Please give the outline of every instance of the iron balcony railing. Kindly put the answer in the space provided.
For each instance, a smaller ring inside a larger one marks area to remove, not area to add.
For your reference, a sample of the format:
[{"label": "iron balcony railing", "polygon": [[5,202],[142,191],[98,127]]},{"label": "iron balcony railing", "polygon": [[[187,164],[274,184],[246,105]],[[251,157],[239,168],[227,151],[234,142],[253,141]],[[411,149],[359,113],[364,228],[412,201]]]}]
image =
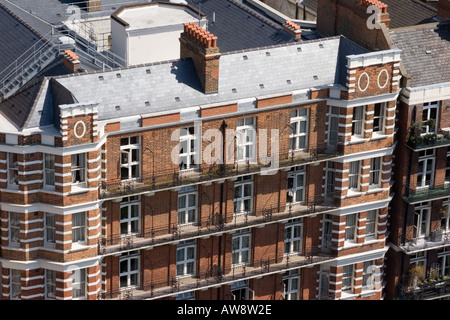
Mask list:
[{"label": "iron balcony railing", "polygon": [[224,268],[216,265],[204,272],[187,277],[173,277],[163,281],[157,280],[153,281],[151,280],[132,288],[125,288],[111,292],[103,292],[98,295],[98,299],[104,300],[109,299],[140,300],[160,299],[166,297],[174,296],[183,293],[218,287],[224,285],[229,285],[238,280],[243,280],[259,278],[269,275],[288,271],[294,269],[322,263],[334,259],[331,255],[322,253],[320,247],[315,247],[308,251],[294,255],[290,255],[283,257],[282,261],[275,257],[254,261],[238,266],[232,266]]},{"label": "iron balcony railing", "polygon": [[438,299],[446,297],[450,297],[450,278],[445,278],[447,279],[442,279],[431,281],[426,282],[415,285],[408,285],[400,284],[397,289],[397,299],[402,300],[431,300]]},{"label": "iron balcony railing", "polygon": [[416,152],[428,149],[441,147],[450,146],[450,130],[437,130],[436,134],[434,132],[423,134],[425,135],[411,137],[409,141],[407,142],[407,146],[412,150]]},{"label": "iron balcony railing", "polygon": [[[287,205],[285,210],[280,212],[277,208],[269,208],[256,212],[250,212],[234,215],[232,219],[228,222],[218,214],[213,216],[202,224],[183,226],[172,224],[168,227],[154,228],[128,235],[122,235],[103,238],[99,241],[98,248],[99,255],[107,256],[121,252],[147,248],[163,245],[174,242],[202,237],[215,234],[220,234],[227,231],[259,226],[263,226],[267,224],[282,221],[323,213],[337,208],[332,199],[316,198],[301,204]],[[148,208],[148,212],[152,212],[152,208]]]},{"label": "iron balcony railing", "polygon": [[217,181],[252,174],[260,173],[264,174],[265,170],[273,172],[282,169],[311,164],[318,162],[332,160],[340,157],[340,154],[334,151],[331,152],[325,149],[311,149],[309,153],[289,153],[289,157],[280,158],[277,168],[270,165],[252,164],[248,161],[232,165],[210,164],[212,165],[199,165],[188,171],[181,171],[177,169],[169,170],[162,170],[158,168],[152,168],[150,173],[142,175],[139,179],[124,181],[106,182],[102,182],[99,192],[99,198],[105,200],[146,193],[154,191],[159,191],[179,187]]},{"label": "iron balcony railing", "polygon": [[403,184],[404,192],[402,198],[410,204],[413,204],[421,202],[428,201],[450,197],[450,178],[448,181],[446,177],[446,180],[444,184],[437,185],[432,181],[427,181],[422,184],[424,186],[410,184],[410,185]]},{"label": "iron balcony railing", "polygon": [[421,251],[425,250],[434,249],[445,246],[450,245],[450,231],[445,232],[441,230],[436,230],[425,236],[413,236],[404,234],[400,235],[400,247],[403,251],[407,253],[411,253],[417,251]]}]

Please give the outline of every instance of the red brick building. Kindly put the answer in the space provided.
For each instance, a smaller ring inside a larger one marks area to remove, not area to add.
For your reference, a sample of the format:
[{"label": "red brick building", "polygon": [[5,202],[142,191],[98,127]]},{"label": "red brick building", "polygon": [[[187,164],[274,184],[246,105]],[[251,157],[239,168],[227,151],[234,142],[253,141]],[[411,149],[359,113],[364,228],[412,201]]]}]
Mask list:
[{"label": "red brick building", "polygon": [[193,24],[186,24],[180,39],[181,59],[114,70],[48,78],[36,81],[1,103],[2,117],[0,163],[2,299],[205,299],[209,300],[350,299],[378,300],[383,298],[388,211],[391,198],[391,177],[395,142],[394,134],[399,86],[400,50],[369,51],[341,36],[226,53],[220,53],[220,39]]}]

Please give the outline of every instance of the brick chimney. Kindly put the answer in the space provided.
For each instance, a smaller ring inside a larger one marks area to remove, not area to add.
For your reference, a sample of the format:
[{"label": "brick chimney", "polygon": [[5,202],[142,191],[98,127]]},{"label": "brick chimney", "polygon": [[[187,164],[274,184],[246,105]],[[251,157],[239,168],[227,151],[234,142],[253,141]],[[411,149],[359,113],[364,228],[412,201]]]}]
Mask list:
[{"label": "brick chimney", "polygon": [[292,21],[288,20],[289,21],[286,21],[284,25],[283,24],[284,29],[292,35],[293,35],[295,40],[297,41],[301,39],[301,34],[302,32],[300,26],[296,24]]},{"label": "brick chimney", "polygon": [[439,0],[438,5],[438,10],[437,14],[438,18],[442,19],[443,20],[450,20],[450,0]]},{"label": "brick chimney", "polygon": [[196,70],[199,77],[205,93],[213,93],[218,92],[219,72],[219,60],[221,55],[218,47],[217,46],[217,37],[204,29],[193,22],[184,24],[184,31],[180,37],[180,56],[182,59],[191,57],[195,65]]},{"label": "brick chimney", "polygon": [[387,5],[380,1],[374,0],[318,0],[317,31],[325,36],[330,36],[343,35],[355,42],[361,45],[374,50],[381,49],[386,49],[387,44],[382,29],[389,27],[390,19]]},{"label": "brick chimney", "polygon": [[96,11],[102,10],[101,9],[101,0],[87,0],[87,9],[89,12]]}]

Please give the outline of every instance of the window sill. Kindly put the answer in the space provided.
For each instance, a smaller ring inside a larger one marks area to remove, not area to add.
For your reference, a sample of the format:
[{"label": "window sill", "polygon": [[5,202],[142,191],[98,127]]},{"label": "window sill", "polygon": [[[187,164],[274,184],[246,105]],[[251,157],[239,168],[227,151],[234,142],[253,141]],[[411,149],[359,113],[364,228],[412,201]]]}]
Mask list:
[{"label": "window sill", "polygon": [[85,193],[89,192],[89,188],[87,188],[87,186],[83,185],[85,186],[72,185],[71,190],[69,194],[71,195]]},{"label": "window sill", "polygon": [[370,140],[371,139],[361,137],[353,136],[351,136],[351,140],[345,144],[348,145],[359,144],[364,143]]},{"label": "window sill", "polygon": [[383,139],[388,137],[389,136],[383,133],[378,133],[374,132],[373,134],[372,132],[372,138],[369,140],[378,140]]},{"label": "window sill", "polygon": [[81,251],[87,250],[91,247],[85,244],[76,243],[72,243],[72,247],[69,251],[69,253],[71,253]]}]

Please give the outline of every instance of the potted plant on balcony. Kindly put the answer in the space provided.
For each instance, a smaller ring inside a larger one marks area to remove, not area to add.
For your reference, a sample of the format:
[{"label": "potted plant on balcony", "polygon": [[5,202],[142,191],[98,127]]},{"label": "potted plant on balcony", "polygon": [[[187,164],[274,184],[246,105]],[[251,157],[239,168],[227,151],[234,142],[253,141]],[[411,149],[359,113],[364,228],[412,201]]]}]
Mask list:
[{"label": "potted plant on balcony", "polygon": [[420,280],[418,279],[423,280],[424,274],[424,267],[420,265],[412,265],[409,270],[410,282],[410,286],[414,289],[418,287],[418,282]]},{"label": "potted plant on balcony", "polygon": [[410,132],[409,144],[413,146],[415,146],[419,145],[423,143],[423,139],[421,135],[423,127],[423,124],[420,122],[413,122],[409,128]]}]

